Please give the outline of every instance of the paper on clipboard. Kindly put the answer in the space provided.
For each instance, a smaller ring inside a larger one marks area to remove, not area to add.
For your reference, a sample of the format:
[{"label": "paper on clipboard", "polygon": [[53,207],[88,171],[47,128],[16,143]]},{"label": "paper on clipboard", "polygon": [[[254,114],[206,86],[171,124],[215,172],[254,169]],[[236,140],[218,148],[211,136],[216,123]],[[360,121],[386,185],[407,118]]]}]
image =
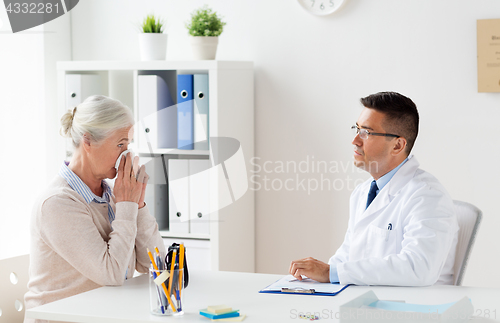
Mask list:
[{"label": "paper on clipboard", "polygon": [[335,284],[331,283],[321,283],[317,281],[310,279],[303,279],[303,281],[297,281],[293,275],[287,275],[274,283],[261,290],[260,293],[281,293],[283,289],[291,290],[290,292],[296,291],[296,293],[304,293],[300,291],[306,291],[313,290],[312,294],[319,294],[317,295],[326,294],[333,295],[338,293],[347,287],[348,285]]}]

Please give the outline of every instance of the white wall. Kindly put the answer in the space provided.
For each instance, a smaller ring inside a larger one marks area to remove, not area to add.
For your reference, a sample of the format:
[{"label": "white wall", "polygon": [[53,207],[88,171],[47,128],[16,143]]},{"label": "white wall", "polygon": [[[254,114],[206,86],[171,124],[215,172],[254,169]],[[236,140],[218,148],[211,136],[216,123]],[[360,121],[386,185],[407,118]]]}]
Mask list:
[{"label": "white wall", "polygon": [[2,140],[2,151],[0,161],[0,167],[3,171],[0,192],[0,204],[2,208],[0,219],[0,259],[17,255],[28,252],[29,240],[27,225],[37,189],[45,179],[44,169],[45,165],[44,140],[39,138],[43,131],[43,123],[37,122],[43,117],[42,108],[43,88],[38,86],[43,76],[43,63],[39,60],[38,51],[43,49],[42,33],[17,34],[0,34],[0,46],[9,50],[0,50],[0,68],[2,72],[0,78],[0,136]]},{"label": "white wall", "polygon": [[29,224],[31,212],[37,196],[46,186],[49,179],[55,175],[54,167],[55,163],[51,156],[55,150],[51,144],[57,132],[55,128],[56,118],[55,110],[56,94],[55,64],[57,60],[67,60],[71,58],[70,51],[69,16],[65,16],[41,26],[36,27],[24,32],[12,34],[5,8],[0,5],[0,61],[0,138],[2,138],[2,151],[0,155],[0,167],[2,174],[0,193],[0,259],[29,253]]},{"label": "white wall", "polygon": [[500,18],[500,2],[496,0],[465,1],[377,0],[350,0],[341,11],[328,17],[315,17],[304,11],[296,1],[260,0],[222,1],[125,0],[85,0],[72,11],[72,47],[74,60],[119,59],[139,59],[136,26],[145,14],[154,12],[169,19],[167,60],[191,59],[191,51],[184,24],[194,9],[207,3],[224,16],[228,24],[221,38],[217,59],[222,60],[251,60],[255,62],[256,154],[262,166],[266,162],[298,162],[309,160],[332,162],[349,169],[345,171],[294,173],[259,172],[260,184],[264,185],[264,175],[276,185],[290,178],[289,184],[310,180],[312,185],[323,176],[334,182],[339,190],[318,190],[309,192],[302,190],[258,190],[256,197],[256,263],[258,272],[286,274],[290,260],[312,255],[326,261],[342,242],[347,223],[349,195],[355,180],[369,177],[350,167],[352,151],[350,128],[360,112],[359,98],[378,91],[398,91],[412,98],[419,108],[421,119],[420,134],[414,151],[424,169],[436,175],[448,189],[453,198],[473,203],[483,210],[484,218],[464,284],[500,287],[500,244],[497,233],[500,223],[496,203],[500,173],[496,165],[500,157],[498,132],[495,120],[500,117],[500,94],[478,94],[476,88],[476,19]]}]

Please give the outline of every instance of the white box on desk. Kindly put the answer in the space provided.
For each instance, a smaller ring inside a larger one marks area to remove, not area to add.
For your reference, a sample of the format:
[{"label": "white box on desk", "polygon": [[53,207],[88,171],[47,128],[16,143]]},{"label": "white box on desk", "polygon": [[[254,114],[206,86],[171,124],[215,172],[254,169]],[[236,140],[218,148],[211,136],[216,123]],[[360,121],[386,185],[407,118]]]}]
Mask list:
[{"label": "white box on desk", "polygon": [[373,291],[369,291],[364,294],[340,306],[340,322],[354,322],[358,323],[379,322],[393,322],[416,323],[438,323],[467,322],[472,315],[474,311],[471,301],[466,296],[458,301],[442,313],[434,312],[427,313],[419,312],[405,312],[379,309],[374,307],[370,309],[369,305],[379,300]]}]

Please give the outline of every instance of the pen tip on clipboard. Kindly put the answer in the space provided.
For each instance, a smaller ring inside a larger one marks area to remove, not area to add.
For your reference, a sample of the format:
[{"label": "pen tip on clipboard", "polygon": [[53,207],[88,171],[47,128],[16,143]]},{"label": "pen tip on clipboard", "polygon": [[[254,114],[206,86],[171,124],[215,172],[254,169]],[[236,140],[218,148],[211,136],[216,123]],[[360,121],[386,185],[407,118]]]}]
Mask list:
[{"label": "pen tip on clipboard", "polygon": [[297,278],[295,278],[288,281],[291,282],[300,282],[298,281],[308,282],[315,281],[313,280],[312,279],[305,276],[302,276],[302,279],[300,280]]}]

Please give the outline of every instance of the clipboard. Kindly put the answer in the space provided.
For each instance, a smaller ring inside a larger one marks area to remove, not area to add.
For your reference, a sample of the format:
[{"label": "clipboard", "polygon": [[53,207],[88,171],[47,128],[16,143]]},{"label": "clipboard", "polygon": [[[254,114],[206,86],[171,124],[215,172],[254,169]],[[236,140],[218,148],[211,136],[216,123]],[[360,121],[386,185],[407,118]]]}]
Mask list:
[{"label": "clipboard", "polygon": [[298,281],[291,275],[287,275],[261,290],[258,292],[261,293],[290,294],[301,295],[328,296],[334,296],[340,293],[351,285],[349,284],[345,285],[330,283],[322,283],[309,279],[303,279],[303,281]]}]

